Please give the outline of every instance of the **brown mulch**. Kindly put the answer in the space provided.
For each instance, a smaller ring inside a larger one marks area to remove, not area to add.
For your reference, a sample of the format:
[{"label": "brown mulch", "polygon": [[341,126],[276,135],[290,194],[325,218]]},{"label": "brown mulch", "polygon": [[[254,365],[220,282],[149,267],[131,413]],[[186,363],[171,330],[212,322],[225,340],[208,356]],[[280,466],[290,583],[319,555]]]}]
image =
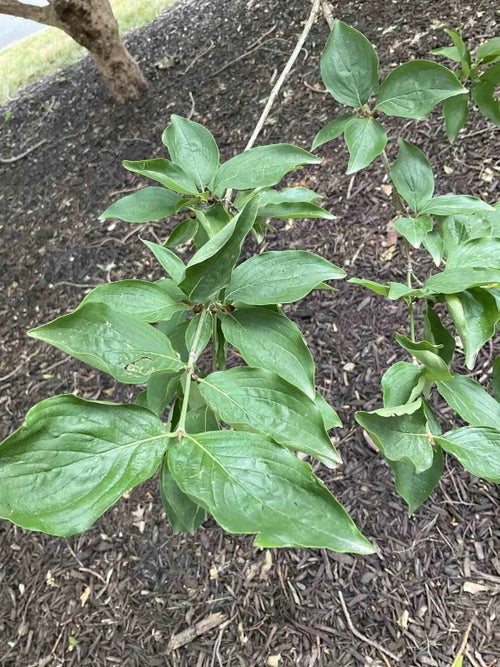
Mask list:
[{"label": "brown mulch", "polygon": [[[251,538],[226,535],[210,520],[195,536],[173,536],[164,518],[155,479],[133,491],[84,534],[67,540],[27,532],[0,520],[0,665],[25,667],[45,665],[215,667],[396,665],[373,642],[396,654],[404,667],[450,665],[472,620],[465,665],[500,665],[499,591],[500,587],[499,501],[498,488],[472,477],[448,460],[442,482],[433,497],[409,520],[385,462],[365,441],[353,418],[354,410],[380,404],[380,377],[387,365],[401,355],[392,334],[407,327],[403,310],[355,286],[341,284],[337,293],[318,292],[289,311],[307,336],[318,365],[318,385],[341,414],[346,426],[335,433],[346,464],[335,472],[318,471],[377,547],[377,556],[362,558],[314,550],[255,550]],[[225,158],[242,149],[309,11],[309,3],[298,0],[194,0],[180,4],[152,24],[131,34],[128,41],[151,85],[139,102],[117,107],[107,96],[89,59],[30,89],[8,107],[12,118],[0,120],[0,158],[17,156],[44,138],[46,142],[26,157],[0,167],[1,344],[0,367],[0,437],[17,428],[30,405],[54,394],[75,391],[87,398],[128,400],[133,391],[25,336],[26,329],[74,308],[92,284],[129,277],[160,277],[139,237],[164,239],[169,226],[98,222],[98,214],[123,191],[140,185],[140,179],[121,168],[121,160],[161,155],[160,136],[171,112],[190,115],[213,130]],[[403,264],[399,247],[391,257],[385,242],[391,205],[378,164],[352,178],[344,175],[347,154],[339,141],[322,148],[323,166],[296,174],[289,182],[304,181],[324,195],[327,207],[339,217],[334,221],[279,223],[266,240],[269,248],[297,247],[319,252],[355,275],[382,280],[402,278]],[[438,192],[455,191],[479,195],[492,202],[498,197],[499,145],[494,130],[475,115],[456,145],[448,145],[437,113],[427,122],[390,121],[391,156],[398,133],[415,142],[432,157]],[[364,32],[377,46],[384,70],[410,57],[424,57],[443,40],[442,24],[455,28],[458,16],[453,2],[423,0],[372,3],[354,0],[336,3],[335,14]],[[261,142],[289,141],[308,148],[316,131],[339,110],[323,91],[317,62],[328,31],[322,22],[316,26],[261,136]],[[495,34],[495,2],[461,3],[465,37],[477,42]],[[486,379],[493,349],[485,348],[473,377]],[[169,653],[169,641],[191,628],[190,643]],[[422,276],[432,268],[421,258],[417,264]],[[154,65],[161,61],[173,63],[165,70]]]}]

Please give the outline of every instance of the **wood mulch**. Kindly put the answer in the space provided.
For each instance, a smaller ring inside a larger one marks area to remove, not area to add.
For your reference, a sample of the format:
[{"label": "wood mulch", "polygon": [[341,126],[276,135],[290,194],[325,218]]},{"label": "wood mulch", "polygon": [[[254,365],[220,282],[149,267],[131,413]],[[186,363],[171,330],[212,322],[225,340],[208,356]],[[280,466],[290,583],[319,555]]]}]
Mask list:
[{"label": "wood mulch", "polygon": [[[378,548],[375,557],[361,558],[315,550],[256,550],[250,537],[227,536],[211,520],[194,536],[173,536],[165,521],[155,479],[132,491],[85,534],[67,540],[29,533],[0,520],[0,665],[21,667],[64,666],[278,667],[449,666],[472,622],[464,665],[493,667],[500,664],[499,592],[500,588],[499,497],[497,488],[470,476],[449,460],[437,493],[410,519],[394,489],[389,468],[364,439],[352,416],[355,410],[380,405],[380,377],[387,365],[401,355],[392,334],[407,327],[402,308],[344,282],[335,293],[318,292],[289,311],[306,334],[318,366],[318,385],[341,414],[346,426],[335,433],[346,464],[337,471],[317,470]],[[23,158],[0,163],[0,341],[0,437],[17,428],[30,405],[54,394],[77,391],[83,398],[129,400],[133,389],[119,386],[103,375],[24,335],[26,330],[74,308],[90,286],[109,280],[161,277],[138,237],[164,240],[170,225],[132,226],[98,219],[99,213],[122,193],[140,186],[141,180],[121,167],[121,160],[161,155],[160,135],[171,113],[188,114],[213,130],[225,158],[242,149],[292,48],[311,5],[301,0],[193,0],[181,3],[152,24],[133,33],[127,40],[151,84],[141,101],[118,107],[108,98],[89,59],[33,87],[2,110],[0,121],[0,157],[7,161],[40,144]],[[355,276],[381,280],[402,278],[404,266],[400,248],[387,248],[386,229],[392,205],[379,164],[351,177],[343,175],[348,159],[340,141],[322,148],[323,166],[296,173],[288,183],[304,182],[321,192],[337,220],[279,223],[266,240],[268,248],[305,248],[322,254]],[[456,145],[448,145],[438,113],[426,122],[389,121],[391,157],[398,133],[415,142],[432,158],[439,193],[453,191],[479,195],[493,203],[498,197],[500,147],[494,130],[475,115]],[[361,30],[377,45],[384,72],[409,57],[427,57],[431,48],[444,43],[442,26],[457,27],[455,3],[425,0],[372,3],[348,0],[335,4],[336,15]],[[289,141],[308,148],[316,131],[339,110],[323,90],[318,63],[328,30],[323,22],[317,24],[266,126],[260,142]],[[461,3],[465,37],[476,43],[495,34],[496,2]],[[473,377],[483,381],[488,375],[494,348],[484,349]],[[421,276],[432,269],[423,256],[416,255]]]}]

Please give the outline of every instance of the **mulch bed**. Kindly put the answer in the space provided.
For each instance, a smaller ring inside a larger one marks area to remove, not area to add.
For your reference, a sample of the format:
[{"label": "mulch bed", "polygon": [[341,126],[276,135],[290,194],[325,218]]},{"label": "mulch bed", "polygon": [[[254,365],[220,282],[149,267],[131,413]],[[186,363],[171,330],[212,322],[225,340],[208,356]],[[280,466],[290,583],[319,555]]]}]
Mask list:
[{"label": "mulch bed", "polygon": [[[361,558],[315,550],[256,550],[250,537],[225,535],[211,520],[194,536],[173,536],[164,518],[155,479],[129,493],[87,533],[67,540],[29,533],[0,520],[0,665],[41,667],[46,665],[215,667],[396,665],[373,641],[399,657],[399,665],[450,666],[471,620],[467,665],[500,665],[499,592],[500,578],[498,489],[448,463],[438,491],[410,520],[394,490],[390,471],[353,421],[354,410],[380,404],[380,377],[387,365],[401,355],[392,332],[407,329],[404,310],[360,288],[341,283],[339,293],[317,292],[290,311],[307,336],[318,365],[318,386],[344,418],[345,427],[335,433],[346,464],[339,471],[318,471],[378,548],[375,557]],[[119,107],[109,99],[89,59],[35,86],[9,105],[11,120],[0,120],[0,158],[11,158],[46,140],[25,158],[0,165],[1,286],[0,437],[14,430],[32,404],[55,394],[76,391],[85,398],[128,400],[134,391],[26,336],[24,331],[74,308],[90,286],[112,279],[160,277],[139,237],[165,239],[169,228],[163,224],[136,226],[98,220],[99,213],[122,191],[140,186],[140,179],[121,168],[121,160],[161,155],[160,136],[170,113],[189,114],[212,129],[226,158],[243,148],[309,11],[309,3],[301,0],[194,0],[179,4],[154,23],[129,35],[128,46],[141,63],[150,85],[142,100]],[[392,211],[379,164],[351,178],[343,175],[348,158],[339,141],[323,147],[324,165],[296,174],[289,183],[304,182],[321,192],[337,220],[279,223],[265,241],[270,249],[297,247],[319,252],[354,275],[382,280],[402,277],[404,264],[400,248],[388,252],[385,230]],[[402,133],[430,155],[436,175],[438,193],[453,191],[475,194],[495,202],[499,183],[498,133],[476,116],[454,146],[447,144],[438,114],[423,122],[389,121],[390,140]],[[452,2],[421,0],[374,3],[353,0],[336,3],[336,15],[363,31],[377,46],[384,71],[409,57],[424,57],[443,40],[442,26],[457,27],[457,12]],[[323,91],[318,64],[328,27],[318,22],[260,138],[261,143],[288,141],[308,148],[316,131],[339,110]],[[495,34],[495,3],[462,4],[465,37],[477,42]],[[184,647],[168,652],[170,638],[193,627],[203,632]],[[489,376],[493,346],[483,352],[473,376],[483,381]],[[422,276],[432,268],[422,257],[417,265]]]}]

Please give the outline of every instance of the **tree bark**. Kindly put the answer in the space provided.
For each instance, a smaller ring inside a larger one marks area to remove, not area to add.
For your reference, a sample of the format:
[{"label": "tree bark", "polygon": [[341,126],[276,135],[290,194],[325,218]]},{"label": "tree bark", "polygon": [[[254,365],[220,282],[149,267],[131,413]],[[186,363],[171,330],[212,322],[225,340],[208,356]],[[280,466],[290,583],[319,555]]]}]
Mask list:
[{"label": "tree bark", "polygon": [[79,44],[88,49],[94,59],[106,86],[117,101],[122,102],[138,98],[147,85],[139,67],[126,48],[120,36],[117,23],[108,0],[49,0],[50,5],[38,7],[13,0],[0,0],[0,13],[16,15],[56,27],[64,31]]}]

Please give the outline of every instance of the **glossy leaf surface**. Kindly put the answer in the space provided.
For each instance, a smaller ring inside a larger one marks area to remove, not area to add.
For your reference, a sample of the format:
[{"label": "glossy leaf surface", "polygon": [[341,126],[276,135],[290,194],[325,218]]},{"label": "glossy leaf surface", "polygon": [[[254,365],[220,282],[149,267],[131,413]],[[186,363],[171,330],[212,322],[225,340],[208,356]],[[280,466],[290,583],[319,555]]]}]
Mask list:
[{"label": "glossy leaf surface", "polygon": [[500,430],[476,427],[464,427],[445,433],[443,437],[436,436],[436,440],[444,450],[456,457],[463,467],[477,477],[496,483],[500,483]]},{"label": "glossy leaf surface", "polygon": [[182,169],[190,175],[198,187],[202,190],[208,186],[215,175],[219,166],[219,151],[213,135],[203,126],[189,119],[176,115],[171,115],[171,122],[162,134],[162,141],[168,149],[172,162],[182,167]]},{"label": "glossy leaf surface", "polygon": [[124,160],[123,166],[130,171],[158,182],[169,189],[182,194],[196,194],[198,190],[195,182],[190,175],[185,172],[181,167],[164,158],[155,158],[150,160],[130,161]]},{"label": "glossy leaf surface", "polygon": [[164,289],[154,283],[142,280],[124,280],[101,285],[91,291],[81,303],[104,303],[117,312],[129,314],[147,322],[157,322],[168,319],[176,312],[186,310],[186,305],[173,299]]},{"label": "glossy leaf surface", "polygon": [[305,393],[313,400],[315,395],[314,381],[315,371],[313,358],[298,327],[285,316],[271,309],[258,307],[239,309],[222,317],[222,329],[226,340],[238,350],[248,365],[273,371]]},{"label": "glossy leaf surface", "polygon": [[314,139],[312,146],[312,150],[314,150],[320,146],[341,136],[343,133],[347,124],[351,119],[355,118],[354,114],[343,114],[326,124],[317,134]]},{"label": "glossy leaf surface", "polygon": [[403,140],[399,140],[399,150],[397,158],[391,167],[390,172],[391,178],[398,192],[408,204],[413,211],[418,212],[422,205],[426,202],[433,196],[434,190],[434,178],[431,166],[427,158],[422,151],[412,144]]},{"label": "glossy leaf surface", "polygon": [[363,169],[372,163],[375,158],[382,153],[385,148],[387,141],[387,136],[383,127],[380,122],[372,118],[355,118],[348,122],[345,128],[344,136],[350,156],[348,165],[347,174],[351,174]]},{"label": "glossy leaf surface", "polygon": [[464,94],[455,96],[446,100],[443,105],[443,113],[445,120],[445,124],[447,136],[450,142],[453,143],[461,130],[467,124],[469,109],[469,94]]},{"label": "glossy leaf surface", "polygon": [[159,478],[160,486],[160,493],[165,512],[169,521],[174,534],[187,533],[192,533],[196,531],[205,519],[206,514],[204,509],[191,500],[181,489],[170,473],[166,460],[162,464]]},{"label": "glossy leaf surface", "polygon": [[414,60],[401,65],[393,70],[381,84],[377,98],[376,109],[388,115],[417,119],[423,119],[427,117],[438,103],[450,97],[467,92],[453,73],[445,67],[434,62],[423,60]]},{"label": "glossy leaf surface", "polygon": [[153,254],[157,260],[171,278],[178,284],[184,279],[186,268],[182,260],[172,251],[168,248],[147,240],[143,240],[143,242]]},{"label": "glossy leaf surface", "polygon": [[86,401],[71,395],[62,395],[42,401],[28,412],[24,424],[0,445],[0,516],[30,530],[38,530],[54,535],[71,535],[86,530],[127,491],[153,475],[158,467],[167,445],[167,434],[161,421],[149,411],[138,406]]},{"label": "glossy leaf surface", "polygon": [[313,474],[310,466],[263,436],[247,432],[221,431],[184,437],[181,443],[170,448],[168,457],[170,470],[183,491],[208,510],[225,530],[234,533],[256,533],[255,546],[272,547],[298,546],[328,548],[336,551],[368,554],[373,552],[373,547],[360,533],[344,509]]},{"label": "glossy leaf surface", "polygon": [[401,334],[396,334],[396,339],[399,344],[413,356],[421,362],[426,367],[426,375],[429,379],[436,380],[448,380],[452,377],[447,365],[443,359],[438,355],[439,347],[427,341],[416,342]]},{"label": "glossy leaf surface", "polygon": [[341,21],[336,20],[326,44],[321,59],[321,74],[326,87],[334,99],[342,104],[352,107],[361,107],[378,88],[378,58],[373,46],[363,34]]},{"label": "glossy leaf surface", "polygon": [[464,350],[467,369],[473,369],[479,349],[494,335],[499,316],[499,311],[494,297],[486,290],[476,287],[460,293],[445,296],[449,311],[461,340]]},{"label": "glossy leaf surface", "polygon": [[197,251],[188,264],[186,270],[185,278],[178,286],[194,301],[204,302],[214,296],[230,282],[234,267],[240,255],[242,245],[245,238],[252,228],[256,218],[257,210],[257,203],[255,199],[248,202],[240,212],[219,232]]},{"label": "glossy leaf surface", "polygon": [[459,375],[454,375],[451,381],[437,383],[437,387],[438,391],[448,404],[464,421],[473,426],[478,426],[496,428],[500,428],[500,403],[487,393],[481,385],[468,377]]},{"label": "glossy leaf surface", "polygon": [[260,187],[269,187],[277,184],[286,173],[300,166],[310,164],[317,164],[321,162],[320,158],[300,148],[287,144],[274,144],[252,148],[230,159],[221,166],[215,178],[214,189],[220,196],[228,188],[244,190]]},{"label": "glossy leaf surface", "polygon": [[285,250],[287,251],[270,251],[251,257],[236,268],[226,292],[226,301],[243,303],[251,305],[264,305],[282,303],[288,303],[301,299],[323,281],[341,278],[345,276],[345,272],[318,255],[305,251]]},{"label": "glossy leaf surface", "polygon": [[427,469],[419,473],[417,473],[413,465],[405,461],[387,461],[394,472],[395,487],[398,493],[405,501],[408,505],[408,514],[411,516],[427,499],[432,493],[436,487],[441,477],[443,469],[443,455],[440,447],[436,446],[433,450],[433,458],[432,465]]},{"label": "glossy leaf surface", "polygon": [[406,461],[414,466],[416,473],[420,473],[432,466],[433,460],[433,448],[430,441],[426,418],[422,408],[411,414],[406,415],[387,417],[367,412],[358,412],[355,416],[356,420],[369,434],[374,442],[380,449],[386,458],[392,461]]},{"label": "glossy leaf surface", "polygon": [[138,223],[146,223],[152,221],[158,221],[175,214],[177,205],[183,200],[179,195],[162,187],[146,187],[132,194],[125,196],[114,203],[109,207],[100,215],[100,219],[105,219],[116,218],[127,222]]},{"label": "glossy leaf surface", "polygon": [[87,303],[72,313],[61,317],[51,322],[31,330],[29,334],[64,351],[74,357],[92,366],[109,374],[120,382],[132,384],[145,382],[154,371],[163,370],[180,370],[183,365],[178,354],[173,349],[167,337],[150,325],[135,317],[118,313],[102,303]]},{"label": "glossy leaf surface", "polygon": [[316,403],[295,387],[270,371],[248,367],[239,367],[213,373],[199,383],[200,392],[207,402],[223,421],[235,427],[244,425],[246,429],[263,434],[294,451],[300,451],[315,457],[329,467],[336,467],[342,461],[325,430],[322,414]]}]

